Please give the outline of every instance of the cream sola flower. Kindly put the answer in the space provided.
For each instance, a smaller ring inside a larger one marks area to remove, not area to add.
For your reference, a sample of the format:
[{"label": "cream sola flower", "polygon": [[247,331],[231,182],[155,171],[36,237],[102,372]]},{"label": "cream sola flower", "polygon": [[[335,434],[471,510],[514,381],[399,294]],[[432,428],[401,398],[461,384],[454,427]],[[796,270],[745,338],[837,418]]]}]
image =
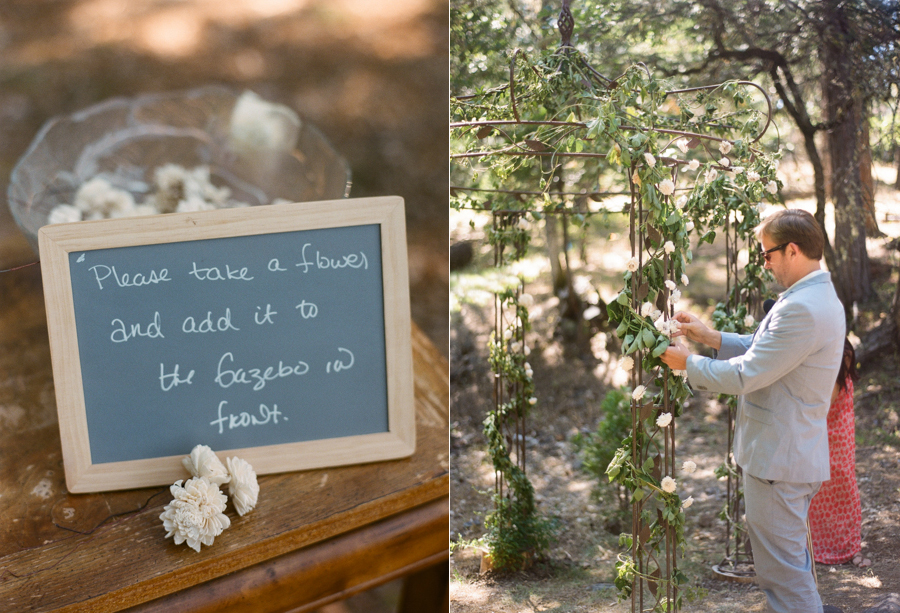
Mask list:
[{"label": "cream sola flower", "polygon": [[632,398],[637,401],[641,400],[646,392],[646,387],[643,385],[638,385],[632,393]]},{"label": "cream sola flower", "polygon": [[760,176],[757,172],[753,171],[748,171],[747,173],[747,177],[748,181],[752,182],[756,182],[760,180]]},{"label": "cream sola flower", "polygon": [[682,503],[682,508],[685,509],[689,508],[693,503],[694,501],[692,496],[689,496],[689,497],[683,500]]},{"label": "cream sola flower", "polygon": [[748,328],[752,327],[755,323],[755,321],[754,317],[750,314],[746,315],[743,321],[744,327]]},{"label": "cream sola flower", "polygon": [[682,284],[686,286],[689,285],[689,278],[684,272],[681,276],[681,280]]},{"label": "cream sola flower", "polygon": [[675,480],[669,476],[665,476],[661,482],[661,487],[664,492],[669,493],[674,493],[677,488],[677,484]]},{"label": "cream sola flower", "polygon": [[198,553],[202,545],[212,546],[215,538],[230,526],[230,520],[224,513],[227,498],[219,489],[218,485],[209,481],[206,477],[191,478],[182,486],[182,480],[178,481],[169,488],[174,498],[165,508],[160,517],[167,532],[166,538],[173,536],[176,546],[185,542]]},{"label": "cream sola flower", "polygon": [[644,154],[644,158],[648,166],[652,168],[656,166],[656,159],[651,153],[647,152],[645,153]]},{"label": "cream sola flower", "polygon": [[699,160],[695,159],[692,159],[688,164],[688,168],[693,171],[695,171],[699,168],[700,164]]},{"label": "cream sola flower", "polygon": [[675,247],[673,242],[671,241],[666,241],[664,245],[664,250],[666,254],[670,254],[674,252],[675,251]]},{"label": "cream sola flower", "polygon": [[661,428],[667,427],[672,421],[672,414],[667,412],[662,414],[657,417],[656,421],[656,425]]},{"label": "cream sola flower", "polygon": [[683,154],[687,153],[689,147],[688,145],[689,141],[685,138],[680,138],[675,143],[678,148]]},{"label": "cream sola flower", "polygon": [[236,511],[242,516],[249,512],[256,506],[259,492],[259,487],[256,474],[251,465],[243,459],[235,457],[226,459],[231,477],[228,488]]},{"label": "cream sola flower", "polygon": [[718,171],[714,168],[710,168],[705,174],[705,179],[706,183],[710,183],[716,179],[718,175]]},{"label": "cream sola flower", "polygon": [[670,179],[666,179],[661,182],[658,187],[659,191],[664,195],[668,196],[673,194],[675,190],[675,185],[674,181]]},{"label": "cream sola flower", "polygon": [[626,372],[630,372],[634,366],[634,359],[630,356],[626,356],[620,361],[619,368]]},{"label": "cream sola flower", "polygon": [[688,198],[686,195],[682,195],[676,199],[675,205],[678,210],[682,210],[687,203],[688,202]]},{"label": "cream sola flower", "polygon": [[683,461],[682,469],[684,473],[693,474],[696,470],[696,463],[690,460]]},{"label": "cream sola flower", "polygon": [[719,145],[719,150],[723,155],[727,155],[732,149],[732,143],[728,141],[721,141]]},{"label": "cream sola flower", "polygon": [[196,445],[191,452],[190,456],[183,458],[182,463],[186,470],[194,477],[205,477],[212,483],[218,485],[222,485],[229,482],[230,479],[228,471],[210,447],[203,445]]},{"label": "cream sola flower", "polygon": [[722,158],[718,160],[718,162],[723,167],[727,168],[729,167],[731,163],[729,158],[725,157]]},{"label": "cream sola flower", "polygon": [[637,257],[632,257],[626,262],[626,267],[628,271],[633,272],[637,271],[639,264]]},{"label": "cream sola flower", "polygon": [[773,195],[777,193],[778,189],[777,183],[774,181],[769,181],[765,187],[766,191],[771,194]]}]

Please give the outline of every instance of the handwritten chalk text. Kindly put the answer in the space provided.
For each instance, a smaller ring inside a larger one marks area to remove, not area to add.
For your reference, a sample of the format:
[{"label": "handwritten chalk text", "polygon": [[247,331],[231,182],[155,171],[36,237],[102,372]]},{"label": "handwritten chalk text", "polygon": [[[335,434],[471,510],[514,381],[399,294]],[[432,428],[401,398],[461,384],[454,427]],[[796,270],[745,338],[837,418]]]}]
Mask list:
[{"label": "handwritten chalk text", "polygon": [[114,328],[110,338],[112,342],[118,343],[125,342],[132,338],[140,336],[151,338],[165,338],[161,330],[160,315],[158,311],[156,311],[152,322],[150,323],[142,330],[140,324],[136,323],[128,326],[122,320],[117,318],[112,320],[111,324]]},{"label": "handwritten chalk text", "polygon": [[285,421],[289,420],[278,409],[277,404],[273,404],[271,410],[266,404],[260,404],[258,411],[260,416],[259,418],[246,412],[242,412],[236,415],[234,414],[223,415],[223,407],[228,404],[227,401],[221,401],[218,406],[218,418],[209,423],[213,426],[218,426],[219,430],[219,434],[223,434],[226,423],[229,430],[241,427],[264,425],[270,423],[277,424],[280,416]]},{"label": "handwritten chalk text", "polygon": [[303,376],[309,371],[309,366],[306,362],[298,361],[295,365],[285,364],[280,360],[277,367],[271,366],[264,369],[258,368],[239,368],[235,370],[228,369],[225,364],[226,360],[231,363],[235,362],[232,352],[226,352],[219,360],[215,381],[221,388],[227,388],[235,384],[253,384],[252,390],[257,391],[263,389],[268,381],[291,376]]},{"label": "handwritten chalk text", "polygon": [[135,287],[152,284],[156,284],[172,280],[168,276],[168,270],[164,268],[157,271],[151,270],[149,274],[136,273],[132,275],[128,273],[119,274],[114,266],[96,265],[89,269],[94,275],[100,289],[103,289],[102,281],[112,275],[116,283],[120,287]]}]

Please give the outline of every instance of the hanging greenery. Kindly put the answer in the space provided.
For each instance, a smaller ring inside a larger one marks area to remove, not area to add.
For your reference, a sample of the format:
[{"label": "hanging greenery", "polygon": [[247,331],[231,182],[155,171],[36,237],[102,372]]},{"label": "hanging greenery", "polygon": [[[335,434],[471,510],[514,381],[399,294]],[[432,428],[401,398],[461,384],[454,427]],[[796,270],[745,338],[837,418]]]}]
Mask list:
[{"label": "hanging greenery", "polygon": [[[622,275],[623,287],[607,309],[622,347],[620,366],[630,373],[632,428],[607,467],[607,476],[625,488],[632,502],[632,532],[622,536],[616,583],[623,598],[632,598],[643,610],[678,611],[688,579],[678,568],[676,552],[684,553],[684,513],[693,500],[680,498],[678,480],[694,464],[688,460],[676,468],[674,427],[691,392],[683,372],[672,372],[658,359],[671,342],[673,310],[689,280],[692,236],[696,244],[711,243],[725,228],[749,250],[742,277],[735,276],[728,300],[717,309],[716,323],[723,330],[750,331],[759,317],[760,291],[767,279],[752,231],[759,222],[759,202],[775,201],[780,185],[775,175],[778,156],[753,147],[767,127],[771,113],[767,97],[753,83],[739,82],[674,91],[639,64],[613,80],[601,75],[574,49],[566,46],[532,63],[519,52],[512,53],[509,83],[452,101],[452,206],[490,211],[496,220],[487,234],[495,247],[522,245],[528,240],[532,222],[557,213],[581,222],[593,213],[573,207],[574,198],[588,196],[597,200],[614,191],[628,197],[624,210],[630,221],[631,253]],[[514,496],[499,496],[487,525],[489,532],[499,525],[514,527],[522,545],[533,549],[537,541],[522,531],[535,514],[532,489],[525,473],[510,463],[509,437],[501,436],[505,416],[521,412],[532,402],[533,384],[517,352],[529,319],[516,291],[498,296],[503,308],[514,308],[517,322],[508,338],[491,338],[491,368],[510,385],[511,400],[499,404],[484,426],[496,472],[516,488]],[[524,458],[524,444],[515,452]]]}]

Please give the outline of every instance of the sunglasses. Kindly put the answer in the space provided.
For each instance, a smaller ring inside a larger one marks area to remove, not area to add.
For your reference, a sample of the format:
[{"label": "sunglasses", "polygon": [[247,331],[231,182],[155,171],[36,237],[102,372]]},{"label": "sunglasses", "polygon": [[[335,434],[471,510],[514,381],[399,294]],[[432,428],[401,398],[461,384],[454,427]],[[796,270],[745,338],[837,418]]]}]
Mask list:
[{"label": "sunglasses", "polygon": [[789,242],[777,246],[765,251],[759,251],[764,258],[766,262],[770,262],[772,253],[782,250],[788,246],[791,243]]}]

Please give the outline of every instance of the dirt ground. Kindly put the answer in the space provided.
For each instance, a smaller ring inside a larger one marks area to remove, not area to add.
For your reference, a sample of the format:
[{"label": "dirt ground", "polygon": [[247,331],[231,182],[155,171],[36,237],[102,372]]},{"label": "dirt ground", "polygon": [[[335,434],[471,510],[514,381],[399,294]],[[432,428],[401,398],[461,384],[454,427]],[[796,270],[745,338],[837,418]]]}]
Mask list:
[{"label": "dirt ground", "polygon": [[[594,431],[600,416],[599,404],[609,387],[624,384],[624,378],[606,365],[618,357],[606,350],[607,334],[599,333],[579,348],[560,334],[557,300],[550,291],[548,270],[537,244],[529,261],[537,278],[526,287],[536,300],[531,314],[534,329],[528,338],[538,400],[529,421],[527,462],[542,514],[559,520],[561,528],[546,557],[527,571],[505,576],[479,572],[480,553],[472,547],[456,547],[451,557],[451,610],[457,613],[491,613],[631,611],[630,600],[618,604],[613,583],[619,528],[607,529],[611,497],[598,498],[592,494],[598,487],[610,490],[583,470],[572,439],[576,433]],[[863,551],[875,564],[862,570],[851,565],[816,566],[823,602],[840,606],[847,612],[860,612],[891,592],[900,592],[900,528],[897,521],[900,506],[900,360],[896,354],[866,365],[856,386],[857,475],[861,494]],[[677,463],[690,458],[699,466],[694,475],[683,475],[678,487],[683,498],[691,494],[696,501],[687,514],[687,555],[679,563],[700,598],[685,604],[683,611],[764,611],[765,595],[754,585],[720,580],[711,569],[725,557],[725,523],[717,517],[725,502],[725,481],[718,481],[713,473],[726,454],[727,414],[712,395],[697,393],[676,423]],[[476,291],[469,299],[451,318],[451,539],[464,544],[481,536],[483,515],[490,510],[493,473],[480,429],[492,396],[484,349],[492,321],[492,305],[479,303]],[[623,268],[628,242],[620,220],[593,228],[585,260],[572,265],[606,301],[615,295],[615,278]],[[724,295],[723,246],[716,244],[695,250],[695,259],[688,271],[691,281],[680,306],[708,316],[716,300]],[[862,309],[859,324],[861,330],[884,312],[897,281],[898,257],[881,251],[882,240],[870,242],[870,253],[888,265],[877,279],[881,300]],[[892,237],[900,235],[900,207],[900,196],[881,183],[878,194],[881,229]],[[451,218],[451,241],[480,238],[460,213]],[[478,267],[470,267],[452,279],[458,290]],[[794,200],[789,206],[813,207],[810,200]]]}]

